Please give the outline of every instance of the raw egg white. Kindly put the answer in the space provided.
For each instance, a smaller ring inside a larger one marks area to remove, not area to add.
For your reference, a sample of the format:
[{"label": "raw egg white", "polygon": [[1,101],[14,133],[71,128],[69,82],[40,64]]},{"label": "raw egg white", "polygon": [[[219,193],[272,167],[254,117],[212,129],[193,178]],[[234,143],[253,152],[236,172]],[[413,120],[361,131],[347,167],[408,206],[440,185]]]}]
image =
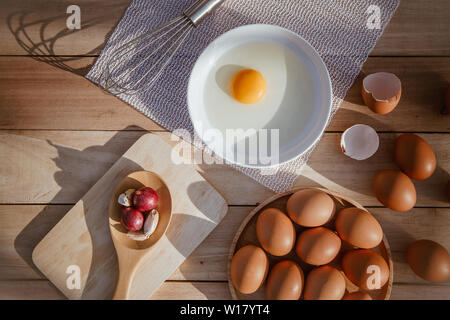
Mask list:
[{"label": "raw egg white", "polygon": [[279,129],[279,137],[280,145],[286,145],[298,138],[299,132],[307,126],[313,114],[314,102],[314,88],[310,70],[290,49],[272,42],[251,42],[236,46],[224,53],[217,61],[209,73],[205,84],[204,97],[206,114],[212,126],[221,131],[224,137],[227,129]]}]

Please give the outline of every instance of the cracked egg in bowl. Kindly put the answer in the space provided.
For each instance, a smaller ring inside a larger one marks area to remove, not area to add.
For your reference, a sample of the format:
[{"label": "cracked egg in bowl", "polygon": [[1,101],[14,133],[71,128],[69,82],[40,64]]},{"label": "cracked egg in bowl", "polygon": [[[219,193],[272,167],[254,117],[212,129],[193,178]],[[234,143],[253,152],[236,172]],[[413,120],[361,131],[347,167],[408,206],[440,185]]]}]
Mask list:
[{"label": "cracked egg in bowl", "polygon": [[199,57],[192,71],[188,86],[188,108],[195,132],[214,153],[229,163],[246,167],[269,168],[294,160],[313,146],[324,132],[331,110],[332,91],[330,78],[325,64],[311,45],[298,35],[286,29],[277,26],[259,24],[240,27],[223,34],[211,43]]}]

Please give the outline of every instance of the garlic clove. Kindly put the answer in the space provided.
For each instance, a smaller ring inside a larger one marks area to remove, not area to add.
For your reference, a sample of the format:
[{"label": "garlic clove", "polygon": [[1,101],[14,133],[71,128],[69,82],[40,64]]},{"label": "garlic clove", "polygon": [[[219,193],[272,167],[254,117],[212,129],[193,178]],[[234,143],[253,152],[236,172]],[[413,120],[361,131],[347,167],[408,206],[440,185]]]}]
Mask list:
[{"label": "garlic clove", "polygon": [[155,231],[159,221],[159,213],[157,210],[153,209],[148,213],[146,218],[144,222],[143,230],[145,234],[149,236],[155,232],[153,231]]},{"label": "garlic clove", "polygon": [[118,199],[118,203],[122,205],[123,206],[128,207],[132,206],[132,203],[133,195],[135,191],[135,189],[128,189],[123,193],[119,195]]},{"label": "garlic clove", "polygon": [[153,234],[157,227],[159,220],[159,214],[157,210],[153,209],[146,216],[145,222],[144,223],[143,230],[137,231],[128,231],[127,236],[133,240],[138,241],[144,241],[150,238],[151,235]]},{"label": "garlic clove", "polygon": [[127,236],[133,240],[138,241],[144,241],[148,239],[151,236],[146,234],[141,231],[129,231],[127,234]]}]

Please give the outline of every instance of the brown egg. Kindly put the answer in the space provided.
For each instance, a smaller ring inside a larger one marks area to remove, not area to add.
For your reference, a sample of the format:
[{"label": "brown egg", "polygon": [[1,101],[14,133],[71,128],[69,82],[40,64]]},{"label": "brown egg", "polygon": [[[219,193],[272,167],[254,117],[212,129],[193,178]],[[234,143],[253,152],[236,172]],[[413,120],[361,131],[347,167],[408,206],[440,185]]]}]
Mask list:
[{"label": "brown egg", "polygon": [[304,284],[304,275],[302,269],[294,262],[288,260],[284,260],[276,264],[270,271],[266,285],[266,296],[268,300],[297,300],[300,298]]},{"label": "brown egg", "polygon": [[386,114],[390,112],[398,105],[401,95],[401,81],[397,76],[391,73],[383,72],[378,72],[367,76],[363,79],[362,88],[362,96],[365,104],[374,112],[380,114]]},{"label": "brown egg", "polygon": [[288,254],[292,249],[295,243],[295,228],[292,222],[287,215],[284,214],[281,210],[273,208],[268,208],[259,214],[256,224],[256,231],[257,237],[262,247],[270,254],[276,256],[282,256]]},{"label": "brown egg", "polygon": [[234,286],[238,291],[244,294],[249,294],[258,290],[264,282],[268,272],[269,264],[266,253],[259,247],[252,245],[248,245],[239,249],[234,255],[231,262],[230,272],[231,274],[231,279]]},{"label": "brown egg", "polygon": [[423,139],[417,135],[413,134],[402,134],[397,139],[395,145],[395,161],[402,171],[407,174],[411,179],[422,180],[429,178],[434,172],[436,168],[436,157],[430,145]]},{"label": "brown egg", "polygon": [[379,289],[387,283],[389,279],[389,268],[384,258],[374,251],[366,249],[351,250],[345,254],[342,260],[342,267],[345,274],[350,281],[363,290],[374,290]]},{"label": "brown egg", "polygon": [[364,292],[358,291],[354,291],[356,292],[346,293],[344,296],[342,300],[372,300],[371,296],[368,294]]},{"label": "brown egg", "polygon": [[327,264],[333,260],[337,255],[341,247],[341,239],[332,231],[323,227],[316,227],[302,232],[297,239],[296,250],[297,255],[306,263],[317,266]]},{"label": "brown egg", "polygon": [[334,268],[330,266],[326,265],[314,269],[310,271],[307,277],[304,292],[304,300],[340,300],[345,293],[346,288],[346,284],[345,279],[341,272]]},{"label": "brown egg", "polygon": [[349,207],[341,210],[337,215],[335,222],[336,230],[341,238],[343,240],[356,247],[368,249],[373,248],[379,245],[383,238],[383,232],[381,227],[377,220],[368,212],[355,207]]},{"label": "brown egg", "polygon": [[299,225],[306,227],[315,227],[323,225],[331,219],[335,211],[335,204],[332,198],[327,194],[319,190],[311,189],[303,189],[295,193],[288,199],[287,206],[287,212],[292,220]]},{"label": "brown egg", "polygon": [[414,206],[416,202],[416,191],[414,185],[409,177],[400,171],[396,170],[383,170],[378,173],[375,178],[373,184],[374,193],[377,198],[382,204],[391,209],[396,211],[403,212],[411,210]]},{"label": "brown egg", "polygon": [[444,282],[450,280],[450,255],[444,247],[434,241],[428,240],[417,240],[408,247],[407,254],[407,261],[411,268],[417,275],[426,280],[432,282]]}]

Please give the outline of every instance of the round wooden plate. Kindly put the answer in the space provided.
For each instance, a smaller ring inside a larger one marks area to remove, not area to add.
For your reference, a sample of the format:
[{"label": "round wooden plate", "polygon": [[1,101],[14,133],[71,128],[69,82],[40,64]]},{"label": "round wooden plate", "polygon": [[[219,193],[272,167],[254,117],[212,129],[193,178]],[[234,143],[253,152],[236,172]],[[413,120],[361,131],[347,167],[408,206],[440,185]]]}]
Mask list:
[{"label": "round wooden plate", "polygon": [[[270,208],[277,208],[286,213],[286,204],[289,197],[295,192],[306,188],[296,188],[289,191],[270,197],[249,213],[238,229],[234,238],[229,252],[227,269],[228,283],[232,298],[236,300],[256,300],[265,299],[265,284],[259,290],[252,294],[247,295],[239,292],[235,289],[231,281],[230,268],[232,258],[235,252],[245,245],[253,244],[261,247],[256,236],[256,221],[259,213],[265,209]],[[378,247],[371,249],[378,253],[385,259],[389,266],[390,273],[388,282],[381,288],[377,290],[366,291],[374,300],[388,300],[391,294],[393,279],[393,264],[389,245],[385,234],[383,240]],[[330,195],[336,203],[336,212],[345,207],[357,207],[367,211],[364,207],[352,200],[325,189],[319,188],[307,188],[310,189],[318,189]],[[281,257],[277,257],[267,254],[269,259],[270,267],[282,260],[288,259],[294,261],[299,264],[305,273],[305,280],[308,272],[314,267],[300,260],[293,249],[288,255]],[[343,241],[340,253],[330,264],[342,271],[340,265],[340,261],[343,254],[348,251],[354,249]],[[348,292],[358,291],[359,289],[346,278],[347,288]],[[324,226],[334,230],[334,217]],[[297,234],[304,228],[294,224],[296,228]]]}]

